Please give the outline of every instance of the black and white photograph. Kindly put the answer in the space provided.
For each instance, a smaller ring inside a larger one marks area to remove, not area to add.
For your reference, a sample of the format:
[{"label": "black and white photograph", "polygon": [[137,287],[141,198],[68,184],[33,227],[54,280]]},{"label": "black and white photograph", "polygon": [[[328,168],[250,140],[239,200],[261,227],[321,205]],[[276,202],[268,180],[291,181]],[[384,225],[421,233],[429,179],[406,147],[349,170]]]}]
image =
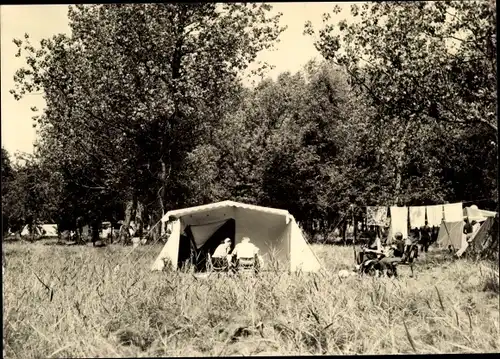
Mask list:
[{"label": "black and white photograph", "polygon": [[92,358],[440,354],[479,354],[500,352],[500,319],[496,0],[462,1],[236,2],[115,2],[88,4],[13,4],[0,6],[1,48],[1,155],[3,358]]}]

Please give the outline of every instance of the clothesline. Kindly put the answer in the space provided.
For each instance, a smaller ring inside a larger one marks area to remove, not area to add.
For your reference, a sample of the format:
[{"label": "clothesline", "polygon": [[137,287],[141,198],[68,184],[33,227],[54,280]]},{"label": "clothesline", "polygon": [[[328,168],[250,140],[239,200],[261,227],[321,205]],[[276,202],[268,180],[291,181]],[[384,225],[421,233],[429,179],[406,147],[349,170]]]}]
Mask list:
[{"label": "clothesline", "polygon": [[[354,206],[358,208],[379,207],[388,207],[397,206],[393,203],[391,204],[384,204],[364,205],[356,205]],[[453,203],[464,203],[462,204],[490,201],[495,201],[498,199],[496,198],[487,198],[483,199],[465,201],[457,201]],[[440,204],[419,205],[416,205],[412,207],[441,205],[451,204],[449,203],[438,203]],[[337,202],[330,204],[332,205],[339,204],[343,203],[343,201],[341,202]],[[406,207],[410,207],[412,206],[404,206]]]}]

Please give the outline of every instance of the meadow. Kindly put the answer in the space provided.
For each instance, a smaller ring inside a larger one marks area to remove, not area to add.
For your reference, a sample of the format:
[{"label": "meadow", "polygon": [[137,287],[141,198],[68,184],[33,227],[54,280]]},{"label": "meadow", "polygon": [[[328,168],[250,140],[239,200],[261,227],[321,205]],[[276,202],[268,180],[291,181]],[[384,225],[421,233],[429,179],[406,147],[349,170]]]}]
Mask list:
[{"label": "meadow", "polygon": [[333,354],[459,353],[498,352],[500,345],[498,268],[488,263],[439,257],[430,253],[416,264],[412,275],[407,267],[401,267],[399,279],[360,277],[338,278],[338,270],[352,268],[353,254],[351,247],[313,245],[313,249],[326,268],[319,274],[262,273],[257,277],[244,278],[212,275],[201,279],[190,273],[171,272],[151,273],[149,268],[161,246],[143,246],[136,249],[112,245],[105,248],[71,247],[16,242],[3,244],[8,265],[3,280],[3,324],[6,358],[70,357],[123,357],[182,356]]}]

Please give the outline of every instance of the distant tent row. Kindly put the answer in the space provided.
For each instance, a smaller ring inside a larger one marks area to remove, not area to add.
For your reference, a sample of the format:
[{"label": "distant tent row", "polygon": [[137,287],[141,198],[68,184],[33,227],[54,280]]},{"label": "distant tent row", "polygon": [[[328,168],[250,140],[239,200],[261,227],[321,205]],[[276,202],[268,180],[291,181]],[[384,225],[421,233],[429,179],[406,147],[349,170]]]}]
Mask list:
[{"label": "distant tent row", "polygon": [[[462,208],[462,203],[457,203],[427,206],[399,207],[393,206],[388,208],[383,206],[367,207],[366,212],[368,225],[375,225],[383,227],[389,227],[388,242],[391,243],[393,235],[399,231],[405,239],[408,235],[408,228],[420,228],[426,224],[431,227],[435,227],[440,226],[437,244],[448,249],[449,245],[457,251],[464,251],[468,245],[463,234],[464,224],[464,219],[468,218],[469,221],[484,222],[485,228],[493,226],[492,222],[496,215],[494,211],[481,210],[475,205],[468,207]],[[479,243],[487,235],[488,231],[482,230],[475,236],[474,243]]]},{"label": "distant tent row", "polygon": [[396,206],[370,206],[366,207],[367,225],[375,225],[381,227],[389,227],[389,232],[388,237],[390,242],[395,233],[400,232],[405,239],[408,235],[409,228],[420,228],[426,225],[433,227],[438,227],[443,220],[450,221],[455,221],[462,220],[462,203],[458,203],[423,206],[412,206],[408,207],[404,206],[400,207]]}]

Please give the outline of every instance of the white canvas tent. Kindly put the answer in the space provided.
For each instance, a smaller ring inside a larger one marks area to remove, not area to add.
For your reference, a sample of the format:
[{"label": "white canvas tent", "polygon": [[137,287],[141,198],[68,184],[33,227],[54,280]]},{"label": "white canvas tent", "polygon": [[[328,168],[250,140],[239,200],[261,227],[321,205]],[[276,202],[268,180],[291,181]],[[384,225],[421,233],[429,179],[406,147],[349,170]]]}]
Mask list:
[{"label": "white canvas tent", "polygon": [[[225,228],[223,236],[232,237],[233,245],[241,242],[243,237],[250,237],[252,241],[260,250],[259,254],[263,256],[264,262],[264,268],[273,259],[291,271],[318,271],[321,266],[319,261],[310,248],[294,218],[288,211],[246,204],[230,201],[224,201],[206,205],[170,211],[162,218],[162,232],[166,231],[169,218],[176,218],[168,224],[170,232],[167,242],[161,252],[153,263],[152,270],[162,270],[167,259],[174,269],[179,268],[179,254],[181,250],[181,234],[189,231],[192,247],[198,249],[206,247],[215,235]],[[219,237],[207,251],[212,252],[219,242]]]},{"label": "white canvas tent", "polygon": [[464,221],[448,222],[443,220],[440,227],[438,236],[437,241],[437,245],[443,248],[447,248],[450,246],[456,251],[460,250],[466,246],[466,240],[465,236],[463,232],[464,225]]},{"label": "white canvas tent", "polygon": [[45,237],[58,237],[58,233],[57,226],[56,224],[43,224],[41,227],[42,231],[42,235]]},{"label": "white canvas tent", "polygon": [[439,246],[446,248],[451,245],[459,257],[469,249],[471,242],[474,251],[479,252],[488,239],[488,233],[492,226],[497,212],[478,209],[476,205],[464,208],[463,211],[464,219],[468,219],[470,222],[475,221],[481,223],[480,229],[474,234],[468,243],[466,239],[466,236],[463,232],[465,221],[448,222],[442,221],[441,228],[440,228],[437,242]]},{"label": "white canvas tent", "polygon": [[[58,235],[57,225],[55,224],[45,224],[41,225],[39,224],[35,226],[33,226],[34,236],[53,237],[57,237]],[[26,225],[21,232],[21,236],[28,236],[30,235],[29,231],[29,227],[30,226]]]},{"label": "white canvas tent", "polygon": [[496,212],[492,211],[482,210],[477,207],[478,206],[473,205],[469,207],[465,207],[463,210],[464,219],[467,218],[471,221],[483,222],[487,220],[486,219],[490,217],[494,218],[496,214]]},{"label": "white canvas tent", "polygon": [[[21,232],[21,236],[28,236],[31,234],[29,229],[29,225],[25,225]],[[32,230],[34,231],[33,235],[37,236],[41,236],[42,234],[40,226],[33,226]]]}]

